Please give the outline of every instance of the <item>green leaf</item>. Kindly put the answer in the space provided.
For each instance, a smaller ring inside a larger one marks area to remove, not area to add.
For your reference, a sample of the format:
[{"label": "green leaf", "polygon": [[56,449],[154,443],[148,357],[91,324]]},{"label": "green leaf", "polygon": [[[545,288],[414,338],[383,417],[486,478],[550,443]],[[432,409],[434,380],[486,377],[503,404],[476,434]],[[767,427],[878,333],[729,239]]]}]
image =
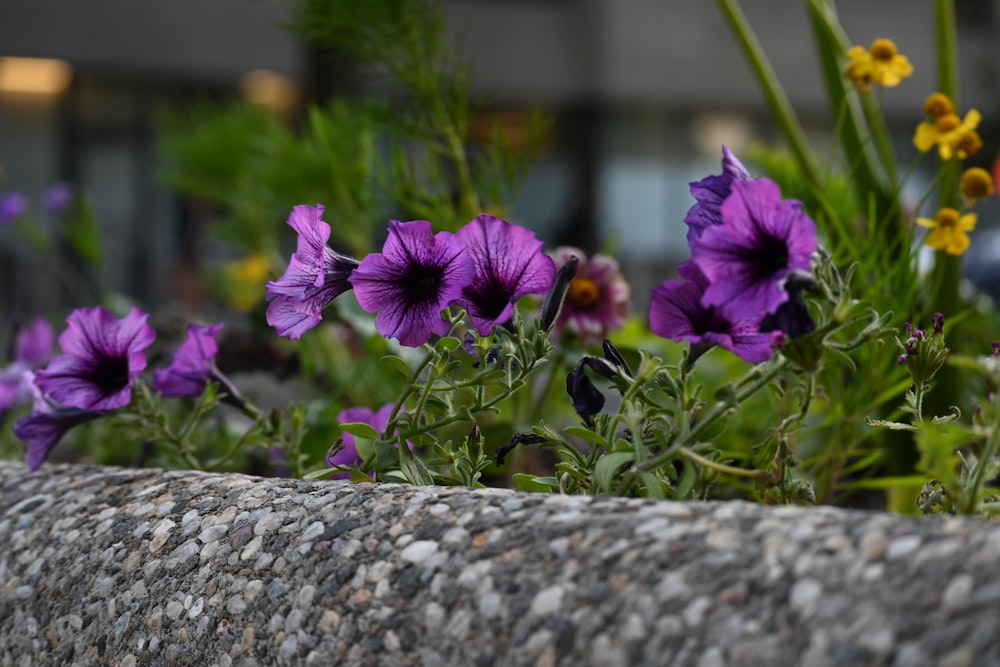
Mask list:
[{"label": "green leaf", "polygon": [[462,345],[458,338],[448,336],[440,338],[435,345],[435,350],[440,353],[448,353],[458,348]]},{"label": "green leaf", "polygon": [[607,442],[603,436],[588,429],[581,427],[570,427],[565,429],[566,434],[580,438],[592,444],[600,446],[606,446]]},{"label": "green leaf", "polygon": [[411,452],[401,450],[399,455],[401,469],[403,473],[412,484],[422,486],[429,486],[434,484],[433,475],[431,471],[422,460]]},{"label": "green leaf", "polygon": [[335,469],[329,468],[322,468],[315,470],[311,471],[303,475],[303,479],[312,480],[321,479],[337,472]]},{"label": "green leaf", "polygon": [[728,383],[716,389],[713,396],[714,400],[724,403],[730,406],[735,407],[739,405],[739,401],[735,390],[732,384]]},{"label": "green leaf", "polygon": [[604,455],[598,459],[594,469],[594,478],[597,485],[600,490],[605,493],[611,493],[611,484],[617,474],[627,465],[631,463],[635,460],[635,451],[627,452],[614,452]]},{"label": "green leaf", "polygon": [[674,491],[673,495],[675,500],[683,500],[691,493],[700,475],[689,459],[685,458],[683,460],[684,471]]},{"label": "green leaf", "polygon": [[362,422],[351,422],[339,425],[343,431],[354,436],[370,440],[377,440],[381,435],[369,424]]},{"label": "green leaf", "polygon": [[411,371],[407,363],[402,359],[394,355],[386,355],[381,358],[381,360],[384,364],[391,367],[399,372],[404,378],[409,379]]},{"label": "green leaf", "polygon": [[538,477],[524,473],[517,473],[512,476],[516,490],[535,492],[550,493],[558,489],[558,480],[554,477]]},{"label": "green leaf", "polygon": [[646,489],[648,497],[661,500],[666,500],[665,484],[652,472],[640,472],[639,475]]}]

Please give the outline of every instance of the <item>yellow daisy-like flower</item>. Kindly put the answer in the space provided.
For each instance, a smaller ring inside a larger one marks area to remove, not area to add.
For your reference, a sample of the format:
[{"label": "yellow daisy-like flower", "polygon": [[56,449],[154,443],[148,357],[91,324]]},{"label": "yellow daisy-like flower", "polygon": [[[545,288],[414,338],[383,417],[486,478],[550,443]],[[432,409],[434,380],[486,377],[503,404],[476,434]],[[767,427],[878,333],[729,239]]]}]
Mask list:
[{"label": "yellow daisy-like flower", "polygon": [[927,97],[924,104],[924,111],[931,118],[936,119],[949,114],[954,114],[955,110],[952,102],[948,96],[939,92],[935,92]]},{"label": "yellow daisy-like flower", "polygon": [[977,199],[989,196],[995,193],[993,179],[988,171],[979,167],[972,167],[965,170],[962,175],[960,181],[960,189],[966,201],[966,206],[971,207]]},{"label": "yellow daisy-like flower", "polygon": [[957,155],[960,160],[974,154],[982,147],[982,141],[975,129],[981,121],[981,115],[977,110],[971,109],[962,120],[954,113],[945,114],[937,118],[933,122],[925,121],[918,125],[914,138],[914,145],[922,152],[927,152],[937,144],[940,158],[946,161]]},{"label": "yellow daisy-like flower", "polygon": [[955,208],[943,208],[938,211],[936,219],[917,218],[916,223],[932,230],[928,235],[925,242],[931,248],[942,251],[952,255],[961,255],[971,244],[967,233],[975,228],[977,217],[975,213],[967,213],[961,216]]},{"label": "yellow daisy-like flower", "polygon": [[874,41],[868,50],[860,46],[853,46],[846,54],[850,60],[844,73],[861,92],[868,93],[873,82],[885,87],[894,87],[913,73],[913,67],[906,56],[899,54],[895,43],[891,40],[882,38]]}]

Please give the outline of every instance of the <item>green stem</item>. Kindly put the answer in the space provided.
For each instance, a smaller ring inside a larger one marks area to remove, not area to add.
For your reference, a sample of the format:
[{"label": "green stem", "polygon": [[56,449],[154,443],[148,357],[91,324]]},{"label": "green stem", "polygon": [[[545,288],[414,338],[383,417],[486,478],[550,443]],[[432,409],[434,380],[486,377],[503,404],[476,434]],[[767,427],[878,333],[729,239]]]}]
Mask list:
[{"label": "green stem", "polygon": [[987,470],[994,464],[994,460],[1000,446],[1000,428],[992,428],[990,432],[986,445],[978,458],[971,485],[968,489],[964,514],[974,514],[978,504],[978,498],[985,481]]},{"label": "green stem", "polygon": [[779,81],[764,51],[746,17],[735,0],[716,0],[738,41],[751,68],[758,81],[770,109],[789,146],[803,176],[808,183],[816,190],[821,190],[816,168],[803,130]]},{"label": "green stem", "polygon": [[763,471],[740,468],[717,462],[702,456],[684,446],[677,450],[679,454],[699,464],[722,473],[740,477],[753,478],[757,478],[766,473]]},{"label": "green stem", "polygon": [[[732,402],[719,402],[713,405],[692,428],[682,435],[665,451],[637,466],[624,477],[614,495],[624,496],[638,480],[639,473],[653,470],[666,464],[679,454],[690,457],[690,448],[701,434],[712,426],[719,419],[734,409]],[[741,403],[774,380],[789,362],[783,355],[762,370],[760,366],[755,367],[737,386],[741,388],[736,392],[736,404]]]}]

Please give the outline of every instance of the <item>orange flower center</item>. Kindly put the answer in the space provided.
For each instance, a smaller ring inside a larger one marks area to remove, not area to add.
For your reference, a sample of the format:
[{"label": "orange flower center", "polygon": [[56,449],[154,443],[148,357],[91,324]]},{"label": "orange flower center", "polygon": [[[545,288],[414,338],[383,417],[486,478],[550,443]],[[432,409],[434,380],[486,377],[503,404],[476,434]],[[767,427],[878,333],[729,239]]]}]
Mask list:
[{"label": "orange flower center", "polygon": [[961,121],[958,116],[952,113],[949,113],[938,117],[935,124],[937,131],[941,133],[945,133],[955,129],[961,125]]},{"label": "orange flower center", "polygon": [[600,300],[600,290],[595,282],[589,278],[583,277],[579,277],[572,280],[569,286],[566,298],[568,302],[576,308],[584,310],[594,307]]},{"label": "orange flower center", "polygon": [[870,52],[873,59],[879,61],[889,63],[897,54],[897,50],[896,46],[891,40],[885,39],[878,39],[873,42]]},{"label": "orange flower center", "polygon": [[931,117],[937,119],[945,115],[954,113],[954,106],[948,97],[942,93],[936,92],[930,95],[926,100],[924,106],[925,113]]},{"label": "orange flower center", "polygon": [[974,131],[970,131],[961,137],[957,149],[965,153],[966,157],[974,155],[982,148],[983,144],[982,140],[978,133]]},{"label": "orange flower center", "polygon": [[938,227],[953,228],[957,225],[959,217],[958,211],[952,208],[944,208],[938,212],[937,219]]},{"label": "orange flower center", "polygon": [[970,199],[976,199],[984,197],[993,193],[994,189],[990,175],[986,170],[978,167],[974,167],[966,170],[962,175],[960,185],[960,189],[965,196]]}]

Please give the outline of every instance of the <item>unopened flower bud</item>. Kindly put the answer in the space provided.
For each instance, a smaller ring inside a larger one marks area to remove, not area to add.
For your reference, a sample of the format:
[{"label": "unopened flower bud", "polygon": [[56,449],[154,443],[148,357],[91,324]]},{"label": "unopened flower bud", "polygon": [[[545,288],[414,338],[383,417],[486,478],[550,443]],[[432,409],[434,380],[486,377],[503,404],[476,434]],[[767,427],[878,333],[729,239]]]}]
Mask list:
[{"label": "unopened flower bud", "polygon": [[542,328],[547,331],[552,329],[558,319],[568,289],[578,270],[580,261],[578,257],[572,255],[558,271],[552,289],[545,298],[542,308]]}]

